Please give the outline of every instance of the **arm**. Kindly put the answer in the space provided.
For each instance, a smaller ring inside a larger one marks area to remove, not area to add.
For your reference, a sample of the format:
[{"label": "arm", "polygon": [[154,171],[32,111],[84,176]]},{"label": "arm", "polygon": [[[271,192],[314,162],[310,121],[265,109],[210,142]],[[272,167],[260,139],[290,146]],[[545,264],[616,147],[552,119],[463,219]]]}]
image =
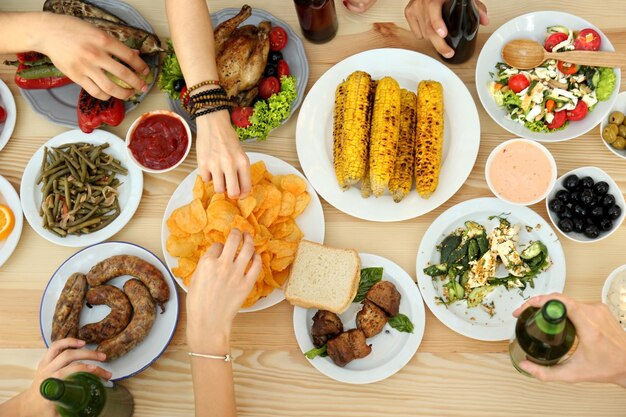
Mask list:
[{"label": "arm", "polygon": [[[254,252],[253,237],[246,233],[243,239],[240,231],[233,229],[227,239],[225,245],[215,244],[202,256],[193,275],[187,298],[187,315],[188,319],[187,340],[190,352],[213,355],[224,355],[230,352],[230,334],[233,319],[251,290],[261,269],[261,257]],[[232,367],[230,363],[221,360],[196,357],[191,357],[191,363],[196,412],[197,417],[236,417],[236,411]],[[242,243],[241,249],[237,255],[237,250]]]},{"label": "arm", "polygon": [[112,96],[122,99],[126,99],[134,95],[135,91],[117,86],[104,74],[105,70],[125,81],[138,91],[147,91],[147,85],[133,71],[112,57],[117,58],[131,66],[136,72],[147,74],[150,70],[137,53],[92,25],[74,17],[43,12],[0,12],[0,53],[13,53],[35,51],[48,55],[57,68],[73,81],[79,84],[94,97],[105,100]]},{"label": "arm", "polygon": [[[239,142],[238,137],[231,124],[228,111],[224,110],[201,116],[196,119],[198,131],[196,142],[197,157],[200,174],[205,182],[213,179],[216,192],[220,193],[226,190],[230,198],[245,198],[251,189],[250,163]],[[167,15],[172,39],[187,85],[192,86],[206,80],[219,80],[214,49],[214,37],[208,8],[204,0],[166,0]],[[214,88],[216,86],[208,86],[198,90]]]}]

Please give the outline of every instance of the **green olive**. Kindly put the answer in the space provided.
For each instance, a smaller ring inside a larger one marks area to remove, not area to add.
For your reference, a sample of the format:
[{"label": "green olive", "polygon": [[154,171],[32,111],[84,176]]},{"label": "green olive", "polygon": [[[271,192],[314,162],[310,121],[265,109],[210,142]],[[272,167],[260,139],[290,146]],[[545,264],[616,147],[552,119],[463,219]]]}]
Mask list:
[{"label": "green olive", "polygon": [[626,140],[624,137],[618,136],[617,135],[617,139],[611,144],[614,148],[618,150],[622,150],[626,148]]},{"label": "green olive", "polygon": [[614,124],[609,124],[603,129],[602,136],[605,141],[610,144],[613,144],[613,141],[614,143],[619,132],[619,128]]},{"label": "green olive", "polygon": [[624,114],[618,111],[615,111],[610,114],[609,119],[609,123],[616,124],[621,124],[624,122],[625,118]]},{"label": "green olive", "polygon": [[626,125],[622,125],[624,124],[618,126],[618,135],[626,138]]}]

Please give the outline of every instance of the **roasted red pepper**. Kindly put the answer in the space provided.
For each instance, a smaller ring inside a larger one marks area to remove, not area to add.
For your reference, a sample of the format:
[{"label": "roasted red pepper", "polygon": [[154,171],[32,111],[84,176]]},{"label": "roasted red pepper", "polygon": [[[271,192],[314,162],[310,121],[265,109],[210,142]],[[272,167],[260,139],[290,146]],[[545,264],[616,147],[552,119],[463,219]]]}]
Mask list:
[{"label": "roasted red pepper", "polygon": [[51,63],[50,58],[45,55],[35,51],[31,51],[27,52],[17,53],[17,57],[18,63],[24,64],[29,66],[38,65],[46,63]]},{"label": "roasted red pepper", "polygon": [[72,83],[70,79],[62,74],[57,68],[52,65],[44,65],[30,66],[20,63],[16,72],[15,81],[18,87],[25,89],[47,89],[59,87]]},{"label": "roasted red pepper", "polygon": [[86,133],[90,133],[101,125],[106,124],[112,126],[117,126],[123,121],[125,114],[125,110],[124,103],[119,99],[112,97],[107,101],[100,100],[91,96],[83,89],[81,89],[77,108],[78,116],[78,125],[81,130]]}]

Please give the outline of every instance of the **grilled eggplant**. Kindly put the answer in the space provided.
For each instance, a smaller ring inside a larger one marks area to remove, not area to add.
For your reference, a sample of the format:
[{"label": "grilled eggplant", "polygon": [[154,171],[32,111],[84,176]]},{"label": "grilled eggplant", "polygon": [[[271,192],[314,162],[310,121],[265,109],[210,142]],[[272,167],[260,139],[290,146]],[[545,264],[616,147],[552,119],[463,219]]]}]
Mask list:
[{"label": "grilled eggplant", "polygon": [[82,20],[90,23],[102,30],[121,42],[125,44],[130,48],[139,50],[141,54],[153,54],[164,51],[161,47],[159,38],[156,35],[139,28],[109,21],[104,19],[91,17],[83,17]]},{"label": "grilled eggplant", "polygon": [[98,18],[121,24],[126,24],[126,22],[120,18],[97,6],[87,1],[81,0],[46,0],[43,7],[43,11],[52,12],[58,14],[63,14],[81,18],[88,17]]}]

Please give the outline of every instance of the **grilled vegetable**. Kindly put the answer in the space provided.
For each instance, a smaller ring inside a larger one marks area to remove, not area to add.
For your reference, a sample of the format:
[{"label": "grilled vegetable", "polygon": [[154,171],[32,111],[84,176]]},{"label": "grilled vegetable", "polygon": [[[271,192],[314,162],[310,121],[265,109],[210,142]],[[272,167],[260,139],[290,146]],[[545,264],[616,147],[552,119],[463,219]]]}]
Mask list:
[{"label": "grilled vegetable", "polygon": [[104,19],[92,17],[82,17],[83,20],[92,24],[98,28],[104,31],[114,38],[125,44],[130,48],[139,50],[143,54],[152,54],[165,51],[161,47],[159,38],[154,34],[148,32],[142,29],[128,25],[112,22]]},{"label": "grilled vegetable", "polygon": [[385,77],[378,81],[375,93],[373,109],[369,156],[369,175],[373,194],[378,197],[382,195],[387,187],[395,166],[396,152],[400,129],[400,109],[401,105],[400,88],[397,82],[392,77]]},{"label": "grilled vegetable", "polygon": [[122,101],[114,97],[112,97],[105,101],[92,97],[83,89],[81,89],[77,108],[78,116],[78,125],[81,130],[86,133],[90,133],[101,125],[106,124],[112,126],[117,126],[122,122],[125,116],[125,108]]},{"label": "grilled vegetable", "polygon": [[43,11],[47,11],[59,14],[63,14],[81,18],[84,17],[92,17],[104,19],[112,22],[125,24],[125,21],[101,8],[87,1],[81,0],[46,0],[43,7]]},{"label": "grilled vegetable", "polygon": [[16,72],[14,80],[17,86],[23,89],[47,89],[59,87],[72,83],[71,79],[62,74],[54,65],[50,64],[45,65],[29,66],[20,63]]},{"label": "grilled vegetable", "polygon": [[389,182],[389,190],[395,202],[399,202],[409,193],[412,186],[414,167],[414,148],[416,129],[416,94],[402,88],[401,93],[400,132],[398,141],[396,158],[393,173]]},{"label": "grilled vegetable", "polygon": [[415,148],[415,166],[416,188],[421,197],[428,198],[436,189],[438,185],[442,154],[444,133],[443,106],[443,92],[442,85],[435,81],[421,81],[418,86],[417,103],[417,134]]},{"label": "grilled vegetable", "polygon": [[[110,80],[120,87],[126,89],[133,89],[133,87],[126,82],[115,75],[107,71],[104,72]],[[144,81],[149,85],[153,83],[154,77],[152,71],[149,71],[148,74],[141,74],[136,72],[137,76]]]},{"label": "grilled vegetable", "polygon": [[337,88],[335,94],[335,103],[333,119],[333,160],[335,173],[339,186],[343,189],[347,189],[343,162],[343,152],[342,148],[343,144],[343,131],[345,107],[346,82],[342,82]]}]

